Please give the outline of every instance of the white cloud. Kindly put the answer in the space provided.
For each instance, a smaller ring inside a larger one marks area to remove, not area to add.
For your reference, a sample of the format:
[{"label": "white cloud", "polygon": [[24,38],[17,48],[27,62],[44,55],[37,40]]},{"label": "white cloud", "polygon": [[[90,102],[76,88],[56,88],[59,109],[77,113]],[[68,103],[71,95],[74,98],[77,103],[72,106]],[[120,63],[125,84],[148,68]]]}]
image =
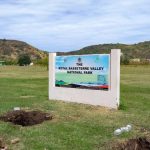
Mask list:
[{"label": "white cloud", "polygon": [[7,0],[0,3],[0,26],[1,30],[0,37],[3,38],[11,38],[26,41],[42,49],[45,49],[53,51],[74,50],[86,46],[93,44],[119,42],[129,43],[136,42],[144,40],[149,40],[150,36],[149,34],[150,30],[150,18],[149,20],[150,10],[149,8],[150,4],[150,0],[125,0],[127,1],[113,0],[109,1],[103,0],[82,0],[78,1],[72,0],[24,0]]}]

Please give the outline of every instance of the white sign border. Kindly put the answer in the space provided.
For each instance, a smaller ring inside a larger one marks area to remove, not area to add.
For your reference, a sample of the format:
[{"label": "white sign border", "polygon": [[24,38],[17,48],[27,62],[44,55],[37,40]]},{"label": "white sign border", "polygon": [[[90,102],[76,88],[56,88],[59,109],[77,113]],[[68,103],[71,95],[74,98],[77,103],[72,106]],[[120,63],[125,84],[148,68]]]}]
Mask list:
[{"label": "white sign border", "polygon": [[55,87],[55,59],[56,53],[49,53],[49,99],[52,100],[61,100],[71,102],[83,103],[85,104],[98,105],[106,107],[118,109],[120,102],[120,51],[122,50],[118,49],[113,49],[111,50],[110,61],[110,87],[108,91],[98,90],[80,89],[75,88]]}]

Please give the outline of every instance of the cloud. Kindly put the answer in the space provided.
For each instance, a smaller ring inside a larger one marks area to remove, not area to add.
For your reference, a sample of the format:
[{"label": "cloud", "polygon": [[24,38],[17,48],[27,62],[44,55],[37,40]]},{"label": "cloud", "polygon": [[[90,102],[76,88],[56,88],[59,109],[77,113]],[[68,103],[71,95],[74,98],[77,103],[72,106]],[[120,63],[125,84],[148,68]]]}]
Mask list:
[{"label": "cloud", "polygon": [[106,43],[116,43],[120,42],[127,43],[132,43],[145,40],[149,40],[150,38],[149,31],[150,33],[150,22],[149,18],[150,12],[149,5],[150,7],[150,0],[125,0],[127,1],[113,0],[109,1],[103,0],[82,0],[78,1],[70,0],[24,0],[26,1],[18,0],[6,0],[4,1],[0,1],[0,26],[1,30],[0,37],[3,38],[19,39],[31,43],[37,47],[51,51],[62,51],[79,49],[85,46],[93,44]]}]

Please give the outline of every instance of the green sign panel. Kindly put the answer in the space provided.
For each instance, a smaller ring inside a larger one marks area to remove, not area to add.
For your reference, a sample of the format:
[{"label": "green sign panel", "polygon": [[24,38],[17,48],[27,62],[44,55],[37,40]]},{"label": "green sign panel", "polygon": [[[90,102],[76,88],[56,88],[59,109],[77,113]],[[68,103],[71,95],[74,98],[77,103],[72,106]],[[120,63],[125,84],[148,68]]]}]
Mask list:
[{"label": "green sign panel", "polygon": [[78,88],[85,89],[104,90],[108,90],[110,85],[109,86],[110,62],[110,55],[108,54],[97,54],[93,55],[83,55],[63,56],[56,56],[55,63],[55,86],[60,87]]}]

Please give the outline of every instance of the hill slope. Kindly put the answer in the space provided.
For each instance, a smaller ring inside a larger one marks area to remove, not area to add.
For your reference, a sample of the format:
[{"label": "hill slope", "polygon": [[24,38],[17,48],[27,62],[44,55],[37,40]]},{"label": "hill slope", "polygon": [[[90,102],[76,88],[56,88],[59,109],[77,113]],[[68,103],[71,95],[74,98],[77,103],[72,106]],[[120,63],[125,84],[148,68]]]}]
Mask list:
[{"label": "hill slope", "polygon": [[32,60],[45,58],[47,55],[47,53],[36,48],[26,43],[21,41],[13,40],[0,39],[0,60],[14,60],[18,59],[18,56],[25,53],[30,55],[30,56]]},{"label": "hill slope", "polygon": [[147,42],[143,42],[136,44],[129,45],[123,44],[102,44],[89,46],[76,51],[74,51],[63,53],[58,53],[58,55],[73,55],[90,54],[107,53],[109,53],[111,49],[121,49],[122,53],[130,57],[131,58],[137,58],[146,59],[150,59],[150,41],[145,41]]}]

